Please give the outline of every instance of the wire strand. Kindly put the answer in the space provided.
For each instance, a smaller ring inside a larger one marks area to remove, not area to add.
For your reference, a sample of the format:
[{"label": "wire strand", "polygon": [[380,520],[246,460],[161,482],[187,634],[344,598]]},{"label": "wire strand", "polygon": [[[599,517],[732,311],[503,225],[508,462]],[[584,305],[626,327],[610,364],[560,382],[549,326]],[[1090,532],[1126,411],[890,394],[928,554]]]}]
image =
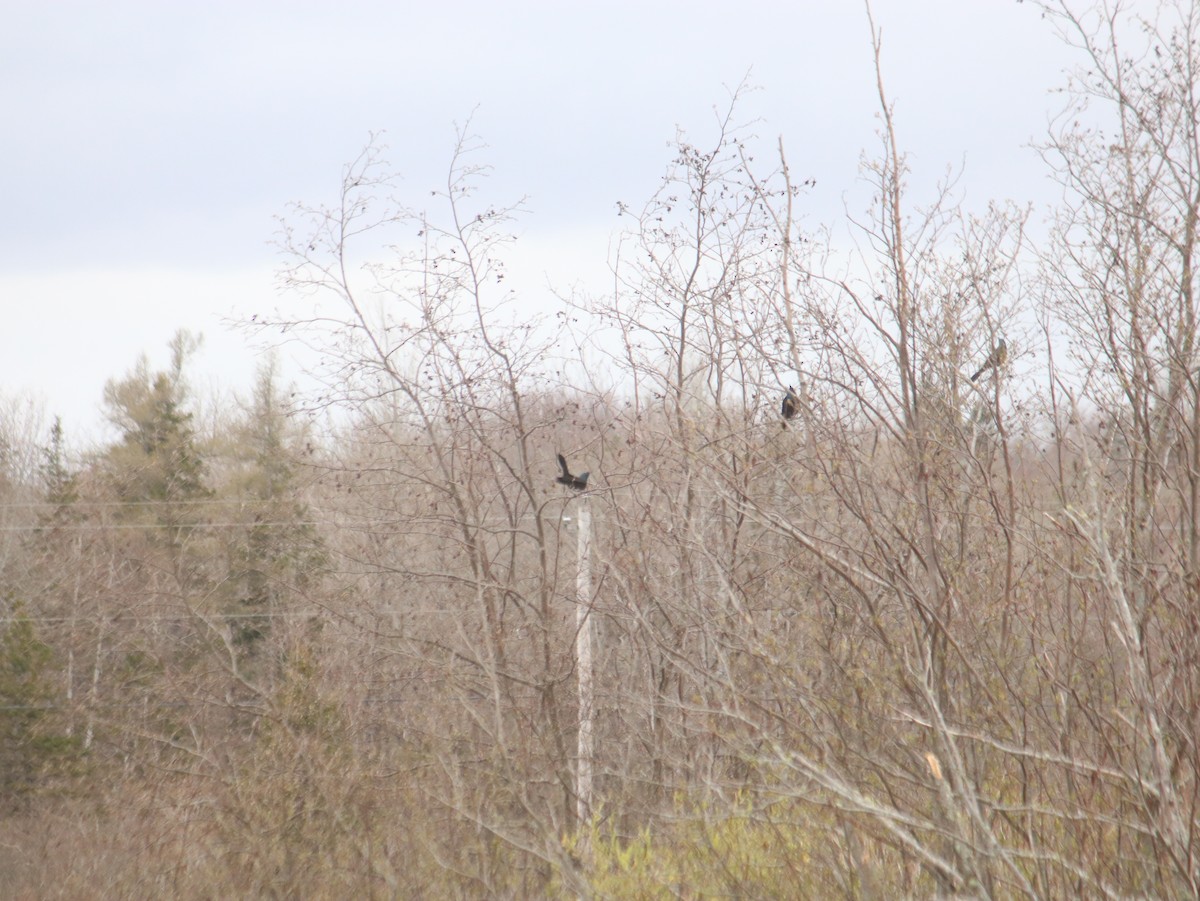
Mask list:
[{"label": "wire strand", "polygon": [[182,523],[114,523],[110,524],[90,523],[76,524],[64,523],[37,525],[0,526],[0,533],[39,532],[77,532],[150,529],[204,529],[314,526],[323,525],[319,520],[291,520],[289,521],[245,521]]}]

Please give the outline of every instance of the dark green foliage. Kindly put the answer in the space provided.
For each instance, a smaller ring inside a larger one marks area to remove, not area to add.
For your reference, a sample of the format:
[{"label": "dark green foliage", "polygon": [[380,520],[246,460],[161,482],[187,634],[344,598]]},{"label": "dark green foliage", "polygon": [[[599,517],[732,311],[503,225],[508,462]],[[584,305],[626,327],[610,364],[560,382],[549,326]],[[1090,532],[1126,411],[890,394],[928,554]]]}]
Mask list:
[{"label": "dark green foliage", "polygon": [[70,469],[66,459],[65,438],[61,419],[56,417],[51,428],[50,443],[42,448],[42,461],[39,468],[42,481],[45,499],[60,509],[78,500],[79,495],[76,472]]},{"label": "dark green foliage", "polygon": [[171,341],[172,363],[167,371],[152,373],[144,357],[126,378],[106,384],[105,393],[108,419],[120,429],[120,438],[105,454],[103,473],[109,489],[120,505],[118,517],[125,526],[145,527],[142,533],[151,539],[141,553],[154,570],[171,573],[176,587],[195,592],[207,586],[213,577],[205,560],[209,555],[196,536],[195,526],[204,520],[207,510],[201,503],[214,497],[206,482],[207,468],[192,422],[193,414],[185,409],[186,389],[183,371],[187,356],[199,342],[182,332]]},{"label": "dark green foliage", "polygon": [[61,701],[51,682],[53,656],[50,647],[37,637],[33,623],[17,609],[0,627],[0,811],[11,812],[21,808],[30,795],[64,775],[79,758],[81,751],[79,741],[57,726],[55,713]]},{"label": "dark green foliage", "polygon": [[303,436],[286,417],[277,383],[274,362],[268,362],[260,371],[249,410],[233,433],[234,442],[229,454],[238,474],[231,487],[245,511],[243,526],[229,535],[230,572],[225,586],[230,598],[233,641],[251,648],[269,632],[271,614],[287,598],[310,589],[325,563],[325,554],[306,503],[301,498],[295,463]]},{"label": "dark green foliage", "polygon": [[110,385],[106,395],[112,409],[111,416],[123,429],[121,440],[111,451],[113,485],[120,500],[131,502],[181,502],[209,495],[204,483],[204,466],[191,424],[192,414],[180,409],[180,386],[165,373],[158,373],[151,378],[142,366],[123,382]]}]

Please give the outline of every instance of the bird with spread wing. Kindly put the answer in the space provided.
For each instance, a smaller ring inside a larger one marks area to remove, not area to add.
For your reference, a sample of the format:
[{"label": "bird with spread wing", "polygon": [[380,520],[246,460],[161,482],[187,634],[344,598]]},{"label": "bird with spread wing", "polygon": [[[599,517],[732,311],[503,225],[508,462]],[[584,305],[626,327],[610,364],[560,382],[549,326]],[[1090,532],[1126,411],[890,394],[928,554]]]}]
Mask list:
[{"label": "bird with spread wing", "polygon": [[565,458],[561,453],[557,453],[557,460],[562,473],[556,479],[557,483],[562,484],[576,491],[582,491],[586,489],[590,472],[583,472],[577,475],[571,473]]}]

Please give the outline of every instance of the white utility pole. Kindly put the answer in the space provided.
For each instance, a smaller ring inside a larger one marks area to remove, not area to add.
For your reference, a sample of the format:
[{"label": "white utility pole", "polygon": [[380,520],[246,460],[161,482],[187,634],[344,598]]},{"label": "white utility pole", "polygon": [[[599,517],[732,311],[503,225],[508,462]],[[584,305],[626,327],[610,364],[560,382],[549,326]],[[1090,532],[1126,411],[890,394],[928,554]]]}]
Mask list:
[{"label": "white utility pole", "polygon": [[578,512],[577,529],[578,551],[576,599],[577,605],[577,631],[575,645],[578,687],[579,718],[577,751],[578,755],[576,781],[577,813],[580,826],[586,824],[590,815],[593,789],[594,736],[593,638],[591,612],[593,602],[590,567],[590,544],[591,540],[590,499],[585,493],[578,498]]}]

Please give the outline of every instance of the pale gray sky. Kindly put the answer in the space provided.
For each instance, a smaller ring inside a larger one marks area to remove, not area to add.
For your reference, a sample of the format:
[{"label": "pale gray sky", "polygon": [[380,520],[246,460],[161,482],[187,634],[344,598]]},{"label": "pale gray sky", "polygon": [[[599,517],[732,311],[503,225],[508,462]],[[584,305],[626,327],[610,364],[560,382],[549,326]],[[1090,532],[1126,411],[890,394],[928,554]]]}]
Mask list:
[{"label": "pale gray sky", "polygon": [[[846,203],[857,212],[856,177],[862,149],[874,150],[877,105],[865,7],[855,0],[632,2],[317,2],[0,2],[0,190],[5,212],[0,224],[0,395],[34,391],[77,437],[97,427],[103,381],[128,371],[141,351],[164,363],[168,338],[181,326],[205,333],[206,347],[193,374],[202,387],[214,380],[240,390],[254,367],[253,351],[221,321],[289,302],[274,291],[276,217],[293,201],[333,201],[342,169],[374,131],[385,131],[391,160],[416,204],[445,175],[457,123],[474,113],[474,130],[488,143],[492,190],[501,198],[528,198],[517,282],[530,305],[545,305],[551,285],[602,277],[618,199],[639,206],[658,185],[678,125],[702,144],[713,138],[713,110],[747,74],[756,87],[740,111],[767,141],[783,135],[795,174],[818,179],[802,211],[813,224],[838,220]],[[970,206],[995,198],[1045,202],[1054,192],[1028,142],[1043,135],[1058,102],[1050,93],[1074,59],[1033,7],[1008,0],[873,0],[876,22],[883,29],[885,74],[901,142],[911,155],[917,194],[950,166],[966,166],[960,188]]]}]

